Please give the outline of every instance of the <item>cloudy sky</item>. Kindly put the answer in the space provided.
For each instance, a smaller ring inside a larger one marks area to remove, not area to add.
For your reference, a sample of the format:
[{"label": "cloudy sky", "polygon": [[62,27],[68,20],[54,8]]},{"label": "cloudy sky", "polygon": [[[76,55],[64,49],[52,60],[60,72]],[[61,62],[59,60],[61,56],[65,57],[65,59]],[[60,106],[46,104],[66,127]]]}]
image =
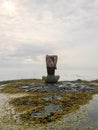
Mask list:
[{"label": "cloudy sky", "polygon": [[[76,74],[80,75],[80,77],[85,76],[87,70],[89,73],[89,75],[94,75],[98,76],[98,57],[97,59],[98,53],[98,0],[0,0],[0,80],[12,79],[23,78],[40,78],[44,75],[46,75],[45,56],[47,54],[58,54],[58,69],[55,73],[61,75],[61,79],[66,79],[66,76],[72,76],[72,71],[74,76]],[[74,72],[79,70],[79,73]]]}]

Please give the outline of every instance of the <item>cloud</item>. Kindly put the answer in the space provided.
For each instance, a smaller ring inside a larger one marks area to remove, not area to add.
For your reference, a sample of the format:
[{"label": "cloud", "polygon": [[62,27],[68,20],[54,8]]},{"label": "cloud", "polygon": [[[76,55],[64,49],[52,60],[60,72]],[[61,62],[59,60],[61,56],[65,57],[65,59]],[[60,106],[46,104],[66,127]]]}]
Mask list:
[{"label": "cloud", "polygon": [[98,25],[97,27],[98,19],[98,1],[96,0],[69,0],[13,0],[9,0],[14,3],[15,8],[12,13],[8,13],[3,7],[4,0],[1,0],[0,5],[0,64],[3,70],[4,66],[6,69],[13,66],[16,71],[20,66],[28,70],[28,67],[32,68],[33,67],[36,71],[36,67],[41,68],[45,67],[45,54],[57,54],[59,57],[58,65],[59,63],[60,70],[65,69],[73,69],[98,68],[97,56],[98,54],[97,52],[98,46],[97,44],[98,40],[97,36],[98,32]]}]

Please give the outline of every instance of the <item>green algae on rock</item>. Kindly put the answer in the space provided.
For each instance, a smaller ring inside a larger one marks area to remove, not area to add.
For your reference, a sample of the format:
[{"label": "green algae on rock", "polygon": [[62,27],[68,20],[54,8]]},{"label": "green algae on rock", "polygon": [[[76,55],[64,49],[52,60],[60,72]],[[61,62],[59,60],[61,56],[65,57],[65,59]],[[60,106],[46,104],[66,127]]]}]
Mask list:
[{"label": "green algae on rock", "polygon": [[[14,93],[12,94],[19,93],[25,93],[28,95],[21,97],[10,100],[12,101],[9,102],[15,106],[15,110],[20,113],[21,120],[24,122],[29,122],[42,123],[46,123],[54,121],[55,121],[63,116],[62,115],[70,113],[76,111],[80,106],[81,105],[88,103],[92,98],[93,93],[91,92],[80,92],[78,89],[81,87],[87,87],[85,88],[89,87],[83,83],[82,82],[82,81],[77,83],[76,81],[74,82],[59,82],[58,84],[48,85],[50,84],[45,84],[45,90],[48,89],[48,91],[40,91],[44,89],[43,86],[43,80],[38,80],[34,79],[32,80],[18,80],[10,82],[3,87],[2,92],[9,93]],[[29,92],[24,91],[26,88],[26,86],[35,87],[35,88],[40,87],[35,91],[27,91]],[[51,109],[49,115],[45,114],[46,109],[47,108],[49,108],[49,110],[51,106]],[[90,83],[89,82],[90,89],[91,87],[90,91],[93,90]],[[76,91],[71,90],[71,86],[72,87],[77,90],[74,90]],[[55,109],[55,111],[51,111],[53,110],[54,107]],[[36,117],[33,116],[35,113]],[[39,86],[42,85],[41,87]],[[43,112],[44,114],[42,114]],[[17,86],[19,87],[16,87]],[[56,88],[53,88],[54,87]],[[95,89],[94,90],[95,92]],[[59,91],[60,90],[62,91]]]},{"label": "green algae on rock", "polygon": [[[76,111],[80,106],[81,105],[85,104],[91,100],[92,98],[93,93],[89,93],[77,92],[78,93],[74,93],[58,94],[63,97],[60,99],[59,100],[54,98],[53,100],[47,101],[43,99],[48,96],[49,98],[49,95],[53,97],[54,95],[55,97],[56,93],[52,94],[53,95],[45,93],[41,94],[37,93],[30,93],[30,95],[25,97],[13,99],[10,103],[11,103],[16,106],[15,107],[18,112],[21,112],[21,119],[25,121],[34,121],[36,123],[46,123],[54,121],[61,117],[62,117],[63,114],[67,114]],[[47,115],[47,111],[46,108],[47,106],[50,112]],[[24,101],[29,102],[27,103],[20,104]],[[55,111],[51,111],[54,109],[55,106]],[[51,105],[52,104],[54,105]],[[34,116],[35,115],[37,116]]]}]

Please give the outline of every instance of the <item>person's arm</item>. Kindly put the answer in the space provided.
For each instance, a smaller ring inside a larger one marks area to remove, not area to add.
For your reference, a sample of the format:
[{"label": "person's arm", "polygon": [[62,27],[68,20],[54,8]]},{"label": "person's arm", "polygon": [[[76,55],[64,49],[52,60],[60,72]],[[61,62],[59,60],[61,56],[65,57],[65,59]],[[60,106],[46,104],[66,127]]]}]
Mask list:
[{"label": "person's arm", "polygon": [[[52,55],[48,56],[50,55],[46,55],[46,66],[51,67],[55,67],[56,69],[57,59],[58,59],[57,55]],[[53,57],[54,60],[52,61],[51,57]]]},{"label": "person's arm", "polygon": [[54,64],[56,68],[56,66],[58,57],[55,55],[54,58]]},{"label": "person's arm", "polygon": [[47,55],[46,56],[46,66],[49,67],[53,67],[54,66],[54,62],[51,60],[51,56]]},{"label": "person's arm", "polygon": [[48,66],[48,60],[49,56],[47,54],[46,56],[46,66]]}]

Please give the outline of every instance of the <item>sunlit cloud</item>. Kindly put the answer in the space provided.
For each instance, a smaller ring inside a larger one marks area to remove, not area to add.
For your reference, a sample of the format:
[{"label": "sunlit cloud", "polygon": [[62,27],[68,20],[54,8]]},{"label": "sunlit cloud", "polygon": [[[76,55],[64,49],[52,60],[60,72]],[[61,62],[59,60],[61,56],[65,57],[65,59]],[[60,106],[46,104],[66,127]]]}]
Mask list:
[{"label": "sunlit cloud", "polygon": [[11,12],[14,11],[15,7],[13,3],[10,1],[5,0],[3,4],[3,6],[7,12]]},{"label": "sunlit cloud", "polygon": [[1,0],[0,5],[0,15],[2,15],[3,17],[3,15],[7,17],[11,17],[15,15],[17,8],[17,6],[15,5],[17,5],[15,1],[9,0]]}]

